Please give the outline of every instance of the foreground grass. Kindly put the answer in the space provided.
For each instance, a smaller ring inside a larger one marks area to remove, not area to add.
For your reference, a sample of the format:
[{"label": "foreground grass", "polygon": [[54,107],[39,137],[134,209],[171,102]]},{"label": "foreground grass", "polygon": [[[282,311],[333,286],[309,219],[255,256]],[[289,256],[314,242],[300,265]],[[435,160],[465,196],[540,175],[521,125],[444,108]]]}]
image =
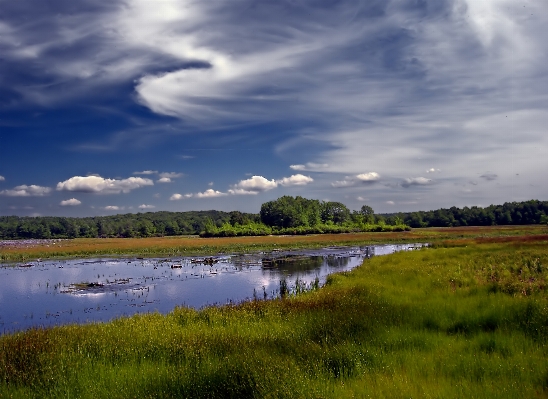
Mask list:
[{"label": "foreground grass", "polygon": [[532,238],[543,239],[548,238],[548,227],[544,225],[531,225],[527,226],[505,226],[415,229],[405,232],[380,232],[294,236],[229,237],[219,238],[201,238],[193,236],[138,238],[112,238],[98,239],[84,238],[69,240],[56,240],[54,245],[51,241],[42,243],[38,240],[31,244],[13,248],[0,246],[0,262],[13,262],[52,258],[129,255],[134,256],[202,256],[223,253],[240,253],[278,249],[314,248],[337,245],[363,245],[383,243],[427,242],[434,243],[442,243],[447,240],[459,239],[463,242],[521,236],[528,240]]},{"label": "foreground grass", "polygon": [[168,315],[148,314],[115,320],[110,323],[37,330],[0,337],[0,397],[161,398],[175,397],[202,398],[287,398],[306,397],[329,398],[400,398],[417,397],[440,398],[548,398],[548,298],[546,294],[548,275],[548,241],[544,240],[507,239],[502,243],[459,241],[455,247],[448,242],[436,248],[372,258],[352,272],[331,276],[327,285],[319,290],[279,300],[251,302],[218,308],[207,308],[200,311],[178,308]]}]

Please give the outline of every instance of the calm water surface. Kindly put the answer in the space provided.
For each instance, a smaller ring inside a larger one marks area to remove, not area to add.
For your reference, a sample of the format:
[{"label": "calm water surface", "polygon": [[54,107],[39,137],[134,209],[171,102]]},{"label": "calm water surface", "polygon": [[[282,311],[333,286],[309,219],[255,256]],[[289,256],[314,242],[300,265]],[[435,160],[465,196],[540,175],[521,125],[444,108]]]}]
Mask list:
[{"label": "calm water surface", "polygon": [[195,308],[218,304],[235,303],[254,298],[267,299],[276,297],[279,293],[280,280],[285,279],[292,290],[297,280],[309,286],[317,277],[322,285],[330,273],[350,270],[359,265],[368,257],[421,247],[424,244],[406,244],[359,247],[341,247],[313,250],[285,251],[200,258],[181,257],[175,258],[121,258],[75,259],[59,261],[32,262],[28,264],[4,265],[0,268],[0,333],[12,332],[39,326],[107,321],[117,317],[147,312],[169,313],[175,306],[183,305]]}]

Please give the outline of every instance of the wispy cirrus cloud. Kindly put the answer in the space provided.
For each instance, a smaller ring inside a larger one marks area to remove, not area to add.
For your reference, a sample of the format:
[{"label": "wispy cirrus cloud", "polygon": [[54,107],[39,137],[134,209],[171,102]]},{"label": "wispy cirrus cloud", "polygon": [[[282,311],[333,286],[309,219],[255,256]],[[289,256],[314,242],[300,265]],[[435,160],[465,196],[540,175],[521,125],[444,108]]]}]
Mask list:
[{"label": "wispy cirrus cloud", "polygon": [[330,164],[322,164],[310,162],[309,162],[305,164],[298,164],[290,165],[290,168],[294,170],[301,171],[313,171],[324,170],[328,168]]},{"label": "wispy cirrus cloud", "polygon": [[145,171],[133,172],[134,175],[149,175],[158,174],[158,171],[152,170],[143,170]]},{"label": "wispy cirrus cloud", "polygon": [[[544,35],[548,19],[544,3],[535,0],[515,1],[442,0],[438,2],[364,1],[311,2],[303,1],[267,2],[256,8],[247,0],[204,2],[188,0],[116,0],[106,3],[89,0],[74,2],[3,1],[0,25],[0,101],[1,109],[23,111],[14,126],[39,114],[74,104],[85,109],[95,101],[120,113],[119,118],[89,149],[117,152],[127,143],[146,142],[142,155],[149,156],[163,142],[166,149],[179,137],[185,137],[185,148],[178,146],[174,157],[187,159],[190,167],[201,158],[192,147],[209,147],[241,134],[238,143],[256,153],[269,145],[293,171],[318,173],[312,177],[323,184],[321,196],[344,198],[344,187],[357,187],[380,180],[357,177],[365,170],[377,170],[385,184],[372,186],[378,205],[390,198],[400,205],[407,192],[392,193],[394,187],[431,186],[432,194],[427,201],[450,205],[472,200],[458,190],[473,177],[499,183],[474,186],[475,200],[489,198],[488,203],[515,199],[506,196],[546,197],[548,190],[537,184],[539,171],[548,168],[547,147],[548,99]],[[174,183],[177,173],[143,169],[133,174],[143,182],[113,179],[59,182],[58,190],[110,194],[127,192],[156,183]],[[227,171],[215,181],[230,188],[225,194],[260,194],[277,188],[283,195],[307,179],[291,177],[229,185],[239,179]],[[20,185],[18,189],[0,191],[2,196],[40,196],[40,191]],[[141,112],[128,112],[136,103],[148,108],[151,118],[143,122]],[[273,159],[266,156],[245,161],[265,165]],[[436,182],[416,176],[422,173],[436,173]],[[478,177],[476,171],[497,170],[494,180],[489,172]],[[150,163],[174,170],[166,162]],[[59,121],[58,115],[49,114],[50,120]],[[202,182],[215,174],[212,168]],[[81,150],[87,145],[68,145]],[[204,131],[216,132],[207,139]],[[82,117],[82,125],[89,123],[88,117]],[[10,172],[10,181],[20,181]]]}]

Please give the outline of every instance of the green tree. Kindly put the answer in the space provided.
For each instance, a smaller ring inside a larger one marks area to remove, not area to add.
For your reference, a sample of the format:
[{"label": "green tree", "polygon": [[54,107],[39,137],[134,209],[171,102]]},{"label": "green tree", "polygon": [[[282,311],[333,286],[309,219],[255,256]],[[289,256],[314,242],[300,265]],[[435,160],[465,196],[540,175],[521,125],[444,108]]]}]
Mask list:
[{"label": "green tree", "polygon": [[320,207],[321,211],[321,222],[326,223],[343,224],[351,220],[351,214],[349,209],[343,204],[339,202],[322,202]]}]

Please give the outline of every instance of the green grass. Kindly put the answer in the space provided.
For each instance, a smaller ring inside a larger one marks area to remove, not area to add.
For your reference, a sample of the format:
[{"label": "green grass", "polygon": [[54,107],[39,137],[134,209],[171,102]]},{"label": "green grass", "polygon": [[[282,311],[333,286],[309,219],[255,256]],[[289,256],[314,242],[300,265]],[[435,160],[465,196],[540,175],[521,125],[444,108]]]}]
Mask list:
[{"label": "green grass", "polygon": [[206,308],[199,311],[179,307],[168,315],[148,314],[119,319],[109,323],[36,330],[0,337],[0,397],[161,398],[177,397],[198,398],[410,398],[548,398],[548,298],[545,291],[548,274],[548,246],[546,240],[443,246],[370,259],[354,271],[330,277],[326,286],[321,289],[272,301],[254,301],[232,306]]}]

